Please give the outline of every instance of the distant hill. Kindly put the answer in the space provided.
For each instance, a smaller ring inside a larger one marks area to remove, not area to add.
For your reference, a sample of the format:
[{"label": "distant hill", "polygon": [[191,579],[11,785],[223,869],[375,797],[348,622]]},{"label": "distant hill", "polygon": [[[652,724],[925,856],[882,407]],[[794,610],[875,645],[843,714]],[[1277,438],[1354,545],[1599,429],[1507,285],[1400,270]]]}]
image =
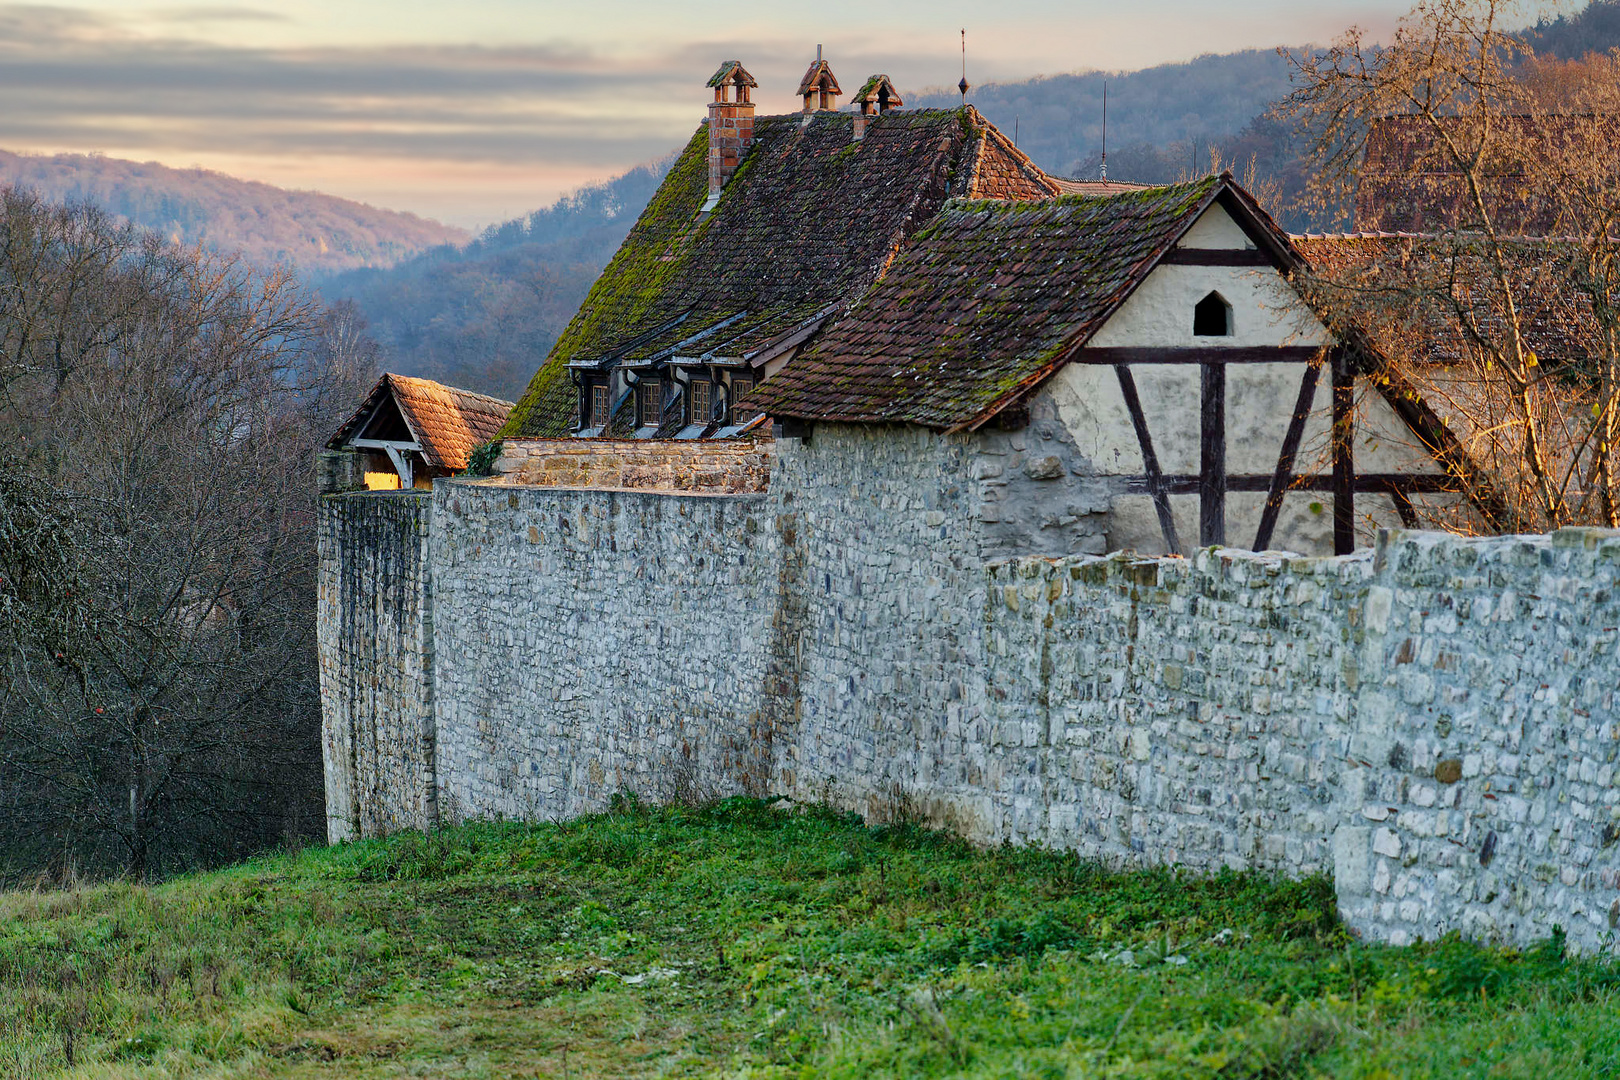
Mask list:
[{"label": "distant hill", "polygon": [[287,190],[202,169],[182,169],[91,155],[32,156],[0,151],[0,185],[28,186],[50,201],[85,201],[185,244],[203,243],[222,251],[239,251],[254,264],[293,263],[312,276],[360,267],[382,267],[437,245],[465,243],[466,231],[406,213],[394,212],[321,193]]},{"label": "distant hill", "polygon": [[[1255,117],[1289,92],[1288,64],[1274,49],[1259,49],[1219,55],[1204,55],[1185,63],[1161,65],[1129,73],[1087,72],[1039,77],[1016,83],[992,83],[970,90],[969,101],[1008,135],[1016,134],[1019,147],[1043,168],[1058,175],[1096,178],[1102,147],[1104,82],[1108,91],[1107,135],[1110,178],[1146,181],[1175,180],[1182,170],[1206,165],[1208,147],[1239,132]],[[958,93],[949,90],[923,93],[907,98],[907,106],[948,107],[959,103]]]},{"label": "distant hill", "polygon": [[[432,249],[389,269],[356,270],[336,276],[322,286],[329,299],[352,298],[360,306],[395,369],[515,400],[662,178],[667,160],[586,188],[546,209],[490,229],[463,249]],[[1303,144],[1267,112],[1290,91],[1288,61],[1272,49],[1254,49],[1123,73],[1084,72],[977,86],[968,98],[1042,167],[1058,175],[1096,177],[1101,158],[1103,81],[1108,85],[1108,173],[1111,178],[1166,183],[1208,170],[1213,149],[1240,174],[1252,158],[1258,178],[1285,202],[1304,186]],[[1526,33],[1542,53],[1572,58],[1620,45],[1620,0],[1601,0],[1575,14],[1542,24]],[[961,100],[954,90],[908,94],[907,107],[949,107]],[[1285,206],[1277,211],[1285,227],[1301,232],[1333,225]]]},{"label": "distant hill", "polygon": [[464,248],[438,247],[417,255],[390,269],[360,269],[338,274],[321,283],[320,290],[327,300],[352,299],[366,316],[370,332],[384,348],[390,370],[425,377],[515,401],[658,186],[674,156],[566,195],[550,207],[490,228]]},{"label": "distant hill", "polygon": [[1525,36],[1538,53],[1554,55],[1562,59],[1578,59],[1590,52],[1605,52],[1620,46],[1620,0],[1597,0],[1577,12],[1538,22]]}]

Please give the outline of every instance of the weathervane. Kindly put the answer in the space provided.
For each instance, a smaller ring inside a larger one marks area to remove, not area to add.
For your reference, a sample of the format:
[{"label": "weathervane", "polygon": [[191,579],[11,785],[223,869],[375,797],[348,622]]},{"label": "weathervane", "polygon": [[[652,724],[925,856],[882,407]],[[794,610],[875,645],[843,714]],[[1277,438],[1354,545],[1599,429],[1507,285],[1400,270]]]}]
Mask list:
[{"label": "weathervane", "polygon": [[965,28],[961,28],[961,35],[962,63],[962,77],[958,85],[958,88],[962,96],[964,106],[966,102],[966,95],[970,87],[965,75]]}]

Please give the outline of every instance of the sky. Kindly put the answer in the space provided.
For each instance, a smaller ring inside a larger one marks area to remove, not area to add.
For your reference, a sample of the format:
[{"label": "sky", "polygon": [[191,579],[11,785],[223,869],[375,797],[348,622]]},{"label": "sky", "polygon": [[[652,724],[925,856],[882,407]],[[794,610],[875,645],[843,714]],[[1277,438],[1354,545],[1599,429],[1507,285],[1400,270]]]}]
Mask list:
[{"label": "sky", "polygon": [[649,0],[435,0],[232,0],[192,6],[87,0],[78,4],[0,4],[0,149],[39,153],[90,152],[181,167],[198,166],[291,188],[319,190],[475,229],[547,205],[562,193],[657,157],[683,144],[706,113],[705,81],[723,59],[739,58],[761,83],[756,96],[762,114],[796,109],[793,92],[819,43],[846,89],[881,71],[906,92],[952,85],[961,77],[960,28],[967,30],[967,77],[975,84],[1090,69],[1131,70],[1211,52],[1327,41],[1352,24],[1382,35],[1411,0],[1313,3],[1281,0],[1212,4],[1205,0],[999,0],[993,5],[953,0],[720,5]]}]

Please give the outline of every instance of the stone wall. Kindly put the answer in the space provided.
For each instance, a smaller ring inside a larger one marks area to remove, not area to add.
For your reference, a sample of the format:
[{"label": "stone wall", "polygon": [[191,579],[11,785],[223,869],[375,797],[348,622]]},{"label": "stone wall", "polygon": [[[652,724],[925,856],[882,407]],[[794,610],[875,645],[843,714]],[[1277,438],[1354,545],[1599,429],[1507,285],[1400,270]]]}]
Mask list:
[{"label": "stone wall", "polygon": [[1340,631],[1345,610],[1364,587],[1371,558],[1291,559],[1205,550],[1192,559],[1022,559],[989,566],[985,664],[992,749],[1003,761],[998,773],[1021,781],[989,793],[995,811],[987,840],[1050,843],[1115,860],[1180,863],[1205,868],[1258,866],[1298,874],[1330,870],[1335,791],[1354,685],[1353,647]]},{"label": "stone wall", "polygon": [[980,775],[972,757],[983,736],[979,663],[984,586],[979,491],[967,468],[977,451],[970,438],[941,438],[916,428],[883,428],[817,424],[811,440],[783,439],[772,496],[795,532],[794,590],[784,597],[792,625],[799,626],[796,728],[777,753],[778,790],[806,799],[826,796],[880,819],[900,809],[897,801],[924,798],[941,786],[973,782]]},{"label": "stone wall", "polygon": [[763,492],[768,488],[774,449],[773,440],[768,437],[721,440],[685,440],[537,439],[504,441],[494,469],[504,482],[555,488],[597,488],[738,494]]},{"label": "stone wall", "polygon": [[661,799],[766,789],[772,718],[767,685],[781,641],[774,619],[779,591],[779,540],[767,498],[555,490],[522,486],[440,482],[434,493],[432,514],[438,746],[441,806],[448,820],[473,815],[555,819],[603,808],[612,794],[626,789]]},{"label": "stone wall", "polygon": [[329,839],[338,840],[374,836],[406,828],[427,828],[436,822],[434,765],[433,652],[430,575],[426,559],[429,522],[427,493],[325,495],[320,499],[318,529],[318,651],[323,710],[323,740]]},{"label": "stone wall", "polygon": [[1620,793],[1614,781],[1620,737],[1620,533],[1568,528],[1547,537],[1513,537],[1469,542],[1434,533],[1398,533],[1384,537],[1364,603],[1346,612],[1346,632],[1364,637],[1355,710],[1340,792],[1341,825],[1335,863],[1340,903],[1352,925],[1397,943],[1449,930],[1526,942],[1564,926],[1572,942],[1589,950],[1620,923]]},{"label": "stone wall", "polygon": [[[1360,933],[1398,942],[1455,929],[1525,943],[1561,926],[1588,950],[1620,919],[1620,716],[1620,534],[1591,530],[1480,540],[1398,531],[1381,533],[1377,550],[1335,559],[1204,549],[1188,560],[1073,554],[996,560],[1007,534],[985,520],[984,460],[1065,451],[907,430],[817,425],[810,440],[782,439],[769,493],[729,495],[555,489],[505,482],[439,481],[433,496],[328,498],[322,524],[322,672],[328,694],[328,760],[334,837],[424,821],[433,760],[441,814],[560,818],[601,807],[620,789],[657,799],[751,792],[830,800],[878,820],[912,812],[980,841],[1053,844],[1114,861],[1334,873],[1345,918]],[[408,740],[430,707],[437,740]],[[1064,501],[1080,488],[1025,475]]]}]

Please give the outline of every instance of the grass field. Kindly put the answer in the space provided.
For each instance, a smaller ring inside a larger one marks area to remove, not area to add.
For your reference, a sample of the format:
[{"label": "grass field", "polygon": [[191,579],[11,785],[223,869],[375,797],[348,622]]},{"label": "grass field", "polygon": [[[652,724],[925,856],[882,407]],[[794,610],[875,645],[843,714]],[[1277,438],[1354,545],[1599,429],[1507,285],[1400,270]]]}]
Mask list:
[{"label": "grass field", "polygon": [[1116,873],[1060,853],[1009,849],[982,851],[916,828],[869,829],[842,815],[734,800],[691,810],[635,806],[565,825],[483,825],[286,855],[151,887],[117,884],[62,892],[0,893],[0,1077],[48,1077],[934,1077],[1610,1077],[1620,1075],[1620,966],[1610,958],[1566,959],[1557,940],[1520,954],[1450,940],[1399,950],[1352,941],[1335,920],[1330,883],[1236,874],[1202,877],[1159,871]]}]

